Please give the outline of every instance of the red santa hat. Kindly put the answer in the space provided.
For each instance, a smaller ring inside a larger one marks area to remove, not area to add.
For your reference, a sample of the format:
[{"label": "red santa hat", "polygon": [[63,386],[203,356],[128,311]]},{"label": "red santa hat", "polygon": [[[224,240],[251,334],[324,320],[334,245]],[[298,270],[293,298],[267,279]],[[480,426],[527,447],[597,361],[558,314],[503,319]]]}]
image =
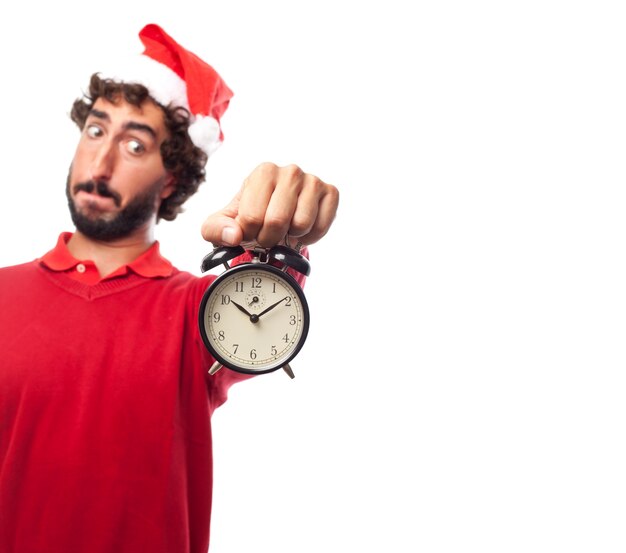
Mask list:
[{"label": "red santa hat", "polygon": [[101,73],[101,77],[125,82],[142,84],[147,88],[152,98],[164,106],[183,107],[190,111],[191,121],[188,132],[193,143],[210,157],[223,141],[223,134],[220,124],[220,120],[226,109],[233,94],[217,72],[208,64],[191,52],[180,45],[156,24],[148,24],[140,31],[139,36],[145,48],[143,54],[115,68],[111,74]]}]

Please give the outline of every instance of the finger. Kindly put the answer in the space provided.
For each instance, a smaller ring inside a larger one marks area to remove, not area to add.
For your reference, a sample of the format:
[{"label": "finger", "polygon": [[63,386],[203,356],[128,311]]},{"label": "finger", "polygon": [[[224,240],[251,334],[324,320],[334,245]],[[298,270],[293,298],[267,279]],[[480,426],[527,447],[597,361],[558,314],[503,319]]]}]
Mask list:
[{"label": "finger", "polygon": [[245,181],[240,200],[236,220],[243,231],[245,241],[256,240],[265,220],[268,207],[278,181],[279,168],[273,164],[265,163],[257,167]]},{"label": "finger", "polygon": [[282,241],[285,236],[290,230],[294,216],[301,201],[305,176],[299,168],[293,166],[287,168],[280,174],[266,211],[263,223],[258,233],[258,242],[265,247],[270,247]]},{"label": "finger", "polygon": [[306,175],[305,179],[305,183],[297,199],[297,204],[291,218],[288,231],[289,235],[296,237],[302,237],[310,233],[318,218],[319,212],[320,204],[325,193],[326,184],[316,177],[312,175]]},{"label": "finger", "polygon": [[201,233],[204,239],[216,245],[237,245],[241,243],[243,239],[243,232],[236,219],[241,196],[245,183],[237,194],[225,208],[209,216],[204,222],[201,228]]},{"label": "finger", "polygon": [[[303,207],[303,211],[297,215],[294,215],[294,221],[289,234],[298,238],[298,241],[305,245],[310,245],[320,240],[329,230],[336,216],[339,200],[339,193],[336,187],[323,183],[323,194],[318,198],[317,203],[311,203],[307,207]],[[311,225],[307,226],[304,222],[312,218],[314,213],[314,219]],[[295,221],[296,217],[303,217],[299,223]],[[309,211],[313,205],[316,207],[315,212]],[[299,204],[297,212],[301,209]],[[301,229],[305,229],[301,234]],[[305,206],[308,202],[304,202]]]}]

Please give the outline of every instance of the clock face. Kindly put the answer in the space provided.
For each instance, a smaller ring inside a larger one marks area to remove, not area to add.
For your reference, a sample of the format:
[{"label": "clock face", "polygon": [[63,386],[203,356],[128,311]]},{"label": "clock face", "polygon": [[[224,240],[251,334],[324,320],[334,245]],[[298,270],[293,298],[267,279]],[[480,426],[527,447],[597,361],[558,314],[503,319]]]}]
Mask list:
[{"label": "clock face", "polygon": [[200,309],[200,329],[205,344],[217,361],[230,368],[249,373],[260,373],[278,369],[291,360],[298,352],[306,339],[309,323],[308,307],[302,291],[296,281],[289,275],[270,265],[245,264],[234,267],[218,277],[205,293]]}]

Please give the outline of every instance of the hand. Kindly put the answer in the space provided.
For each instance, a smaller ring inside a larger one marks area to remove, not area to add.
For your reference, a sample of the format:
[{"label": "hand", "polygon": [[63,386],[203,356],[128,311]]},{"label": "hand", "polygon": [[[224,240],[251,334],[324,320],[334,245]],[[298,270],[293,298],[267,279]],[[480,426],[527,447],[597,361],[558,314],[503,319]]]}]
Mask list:
[{"label": "hand", "polygon": [[258,315],[259,318],[268,312],[273,309],[281,303],[289,298],[289,296],[285,296],[285,297],[275,303],[264,310],[260,313]]},{"label": "hand", "polygon": [[325,183],[315,176],[305,173],[295,165],[280,167],[271,163],[262,163],[245,180],[240,190],[227,207],[208,217],[202,225],[202,234],[204,239],[216,245],[238,245],[244,242],[254,242],[264,247],[271,247],[284,241],[287,236],[291,247],[298,241],[302,245],[310,245],[321,239],[328,231],[335,217],[338,205],[339,195],[337,188],[332,185]]},{"label": "hand", "polygon": [[252,318],[252,314],[251,314],[241,305],[237,303],[231,299],[231,303],[235,305],[238,309],[249,317]]}]

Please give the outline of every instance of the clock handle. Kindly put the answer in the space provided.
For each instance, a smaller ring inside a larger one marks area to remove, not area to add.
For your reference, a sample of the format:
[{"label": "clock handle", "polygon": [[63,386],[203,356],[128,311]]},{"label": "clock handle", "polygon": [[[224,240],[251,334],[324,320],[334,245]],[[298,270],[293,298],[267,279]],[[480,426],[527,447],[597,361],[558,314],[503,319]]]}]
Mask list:
[{"label": "clock handle", "polygon": [[210,253],[203,258],[201,265],[201,271],[204,272],[211,270],[221,264],[224,264],[227,270],[229,267],[227,262],[245,253],[244,247],[240,246],[231,247],[221,246],[222,247],[217,247]]},{"label": "clock handle", "polygon": [[309,276],[311,268],[308,259],[289,247],[279,245],[272,247],[269,252],[269,256],[306,276]]}]

